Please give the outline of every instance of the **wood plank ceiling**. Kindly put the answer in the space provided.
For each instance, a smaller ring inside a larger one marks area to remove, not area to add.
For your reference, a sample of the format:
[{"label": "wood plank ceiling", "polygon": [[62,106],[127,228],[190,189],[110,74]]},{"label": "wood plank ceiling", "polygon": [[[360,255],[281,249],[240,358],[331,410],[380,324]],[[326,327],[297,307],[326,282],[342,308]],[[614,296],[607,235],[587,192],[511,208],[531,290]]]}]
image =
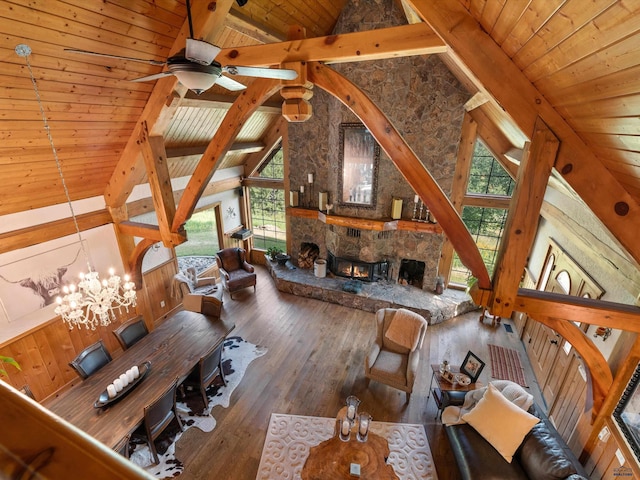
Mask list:
[{"label": "wood plank ceiling", "polygon": [[[0,166],[4,186],[0,191],[0,216],[66,201],[26,64],[15,52],[16,44],[27,43],[33,51],[29,58],[50,127],[51,136],[63,166],[66,183],[73,200],[102,195],[153,88],[153,83],[133,83],[128,80],[158,72],[163,68],[142,63],[67,53],[64,48],[75,48],[117,55],[165,61],[186,20],[186,7],[183,0],[34,0],[29,2],[0,0]],[[448,0],[461,3],[594,152],[629,193],[640,203],[640,1],[582,0]],[[216,42],[223,47],[237,47],[285,39],[290,24],[303,25],[309,37],[330,34],[346,0],[251,0],[242,8],[235,3]],[[183,102],[164,136],[167,149],[207,145],[225,111],[228,91],[214,86],[199,108],[192,98]],[[257,112],[235,142],[260,142],[278,116],[277,110],[266,108]],[[172,160],[171,176],[186,176],[193,171],[197,157],[181,156]],[[486,105],[477,108],[486,117],[502,123],[503,131],[510,131],[503,118]],[[247,154],[230,152],[220,166],[240,165]],[[513,143],[520,143],[516,135],[510,134]],[[246,85],[252,80],[241,78]]]}]

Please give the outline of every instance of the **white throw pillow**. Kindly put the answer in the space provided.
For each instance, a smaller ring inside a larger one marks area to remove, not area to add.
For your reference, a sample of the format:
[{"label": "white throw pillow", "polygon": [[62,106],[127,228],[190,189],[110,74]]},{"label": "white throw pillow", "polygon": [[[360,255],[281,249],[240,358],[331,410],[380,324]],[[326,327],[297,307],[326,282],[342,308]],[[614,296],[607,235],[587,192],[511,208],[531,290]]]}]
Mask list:
[{"label": "white throw pillow", "polygon": [[471,411],[462,416],[462,419],[468,423],[504,457],[507,462],[511,463],[514,454],[529,431],[539,422],[538,418],[515,405],[504,397],[500,391],[490,383],[484,396]]}]

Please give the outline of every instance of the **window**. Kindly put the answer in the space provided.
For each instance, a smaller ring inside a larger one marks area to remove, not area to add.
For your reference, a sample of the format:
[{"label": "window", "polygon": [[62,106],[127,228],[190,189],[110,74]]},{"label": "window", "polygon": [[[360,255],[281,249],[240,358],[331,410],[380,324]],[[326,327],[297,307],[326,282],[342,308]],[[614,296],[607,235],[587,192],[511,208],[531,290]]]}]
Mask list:
[{"label": "window", "polygon": [[[266,250],[270,247],[277,247],[286,252],[286,224],[284,190],[279,188],[266,188],[254,186],[248,188],[251,208],[251,222],[253,229],[254,248]],[[278,146],[258,170],[258,178],[283,180],[284,175],[284,159],[282,149]]]},{"label": "window", "polygon": [[216,214],[216,208],[210,208],[196,213],[185,223],[185,228],[188,238],[187,242],[175,247],[175,252],[178,259],[179,268],[181,269],[194,265],[199,272],[207,268],[215,262],[215,255],[219,249],[219,244]]},{"label": "window", "polygon": [[[497,254],[508,212],[507,209],[475,207],[463,207],[462,219],[475,241],[490,276],[493,274]],[[477,139],[472,160],[467,193],[478,195],[502,195],[509,198],[512,194],[515,183],[480,140]],[[463,265],[456,253],[451,267],[450,283],[459,284],[466,284],[471,274],[469,270]]]}]

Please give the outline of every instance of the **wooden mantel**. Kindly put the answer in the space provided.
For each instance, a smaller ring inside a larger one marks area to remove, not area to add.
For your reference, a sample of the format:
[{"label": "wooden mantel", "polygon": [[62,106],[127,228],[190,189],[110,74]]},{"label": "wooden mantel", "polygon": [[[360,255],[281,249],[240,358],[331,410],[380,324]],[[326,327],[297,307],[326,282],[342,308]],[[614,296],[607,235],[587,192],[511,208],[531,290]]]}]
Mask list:
[{"label": "wooden mantel", "polygon": [[442,234],[442,229],[439,224],[400,219],[394,220],[389,218],[375,219],[361,218],[327,214],[320,210],[295,207],[287,207],[287,215],[292,216],[318,220],[328,225],[335,225],[350,228],[373,231],[412,231],[424,233]]}]

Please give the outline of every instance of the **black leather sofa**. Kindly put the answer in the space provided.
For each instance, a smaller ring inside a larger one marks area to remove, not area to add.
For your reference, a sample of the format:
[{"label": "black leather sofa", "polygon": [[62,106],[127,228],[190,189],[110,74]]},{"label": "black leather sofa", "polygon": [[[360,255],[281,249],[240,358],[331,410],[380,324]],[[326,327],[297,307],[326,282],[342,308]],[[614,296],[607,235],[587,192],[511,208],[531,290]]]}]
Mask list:
[{"label": "black leather sofa", "polygon": [[583,467],[547,418],[534,404],[528,411],[542,420],[527,434],[510,464],[472,427],[467,424],[448,425],[444,427],[461,474],[462,479],[487,480],[525,479],[545,480],[550,479],[587,480],[588,476]]}]

